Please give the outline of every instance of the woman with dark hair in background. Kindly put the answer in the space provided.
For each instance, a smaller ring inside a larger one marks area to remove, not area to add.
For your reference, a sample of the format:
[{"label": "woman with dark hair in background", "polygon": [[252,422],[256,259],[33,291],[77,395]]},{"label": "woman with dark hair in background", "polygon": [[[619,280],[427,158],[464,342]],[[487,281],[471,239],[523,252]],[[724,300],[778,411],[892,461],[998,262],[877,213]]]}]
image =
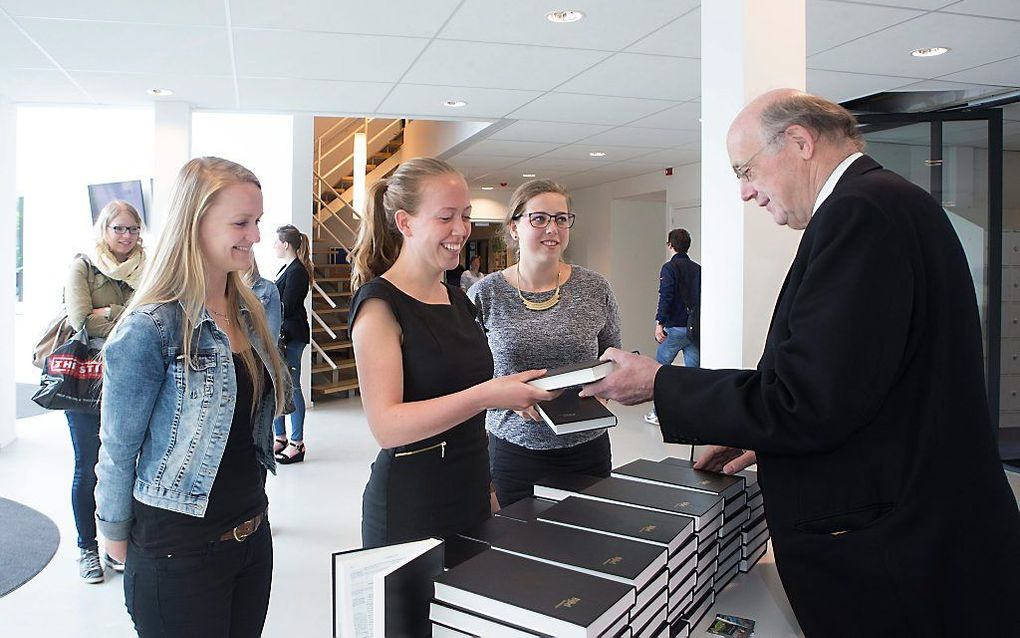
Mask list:
[{"label": "woman with dark hair in background", "polygon": [[[99,214],[94,225],[96,239],[92,256],[77,255],[71,265],[64,289],[64,302],[68,323],[75,332],[85,328],[92,342],[105,340],[128,304],[144,272],[145,254],[140,233],[143,229],[142,219],[136,209],[128,202],[116,200],[106,205]],[[78,536],[80,576],[85,583],[101,583],[105,576],[99,556],[96,526],[95,471],[100,445],[100,417],[96,414],[74,411],[66,411],[75,457],[75,467],[72,484],[72,505]],[[123,571],[123,563],[106,554],[104,558],[107,565],[117,571]]]},{"label": "woman with dark hair in background", "polygon": [[484,335],[475,320],[475,309],[460,288],[442,282],[443,272],[456,266],[470,230],[471,197],[463,176],[443,161],[417,157],[401,164],[391,176],[374,183],[353,253],[352,287],[356,289],[349,315],[363,405],[370,429],[381,447],[363,495],[362,544],[369,547],[432,536],[449,537],[490,517],[488,454],[483,412],[489,408],[524,410],[554,396],[525,383],[543,373],[536,371],[492,379],[492,360]]},{"label": "woman with dark hair in background", "polygon": [[274,448],[277,462],[283,465],[301,462],[305,457],[305,445],[303,436],[305,405],[300,384],[302,356],[306,346],[310,343],[310,328],[305,302],[314,274],[310,253],[309,237],[290,224],[276,228],[277,239],[273,246],[276,256],[286,262],[277,274],[276,283],[283,305],[283,320],[280,338],[280,345],[292,377],[294,412],[290,413],[291,433],[289,443],[286,434],[284,416],[277,417],[274,422],[275,437]]}]

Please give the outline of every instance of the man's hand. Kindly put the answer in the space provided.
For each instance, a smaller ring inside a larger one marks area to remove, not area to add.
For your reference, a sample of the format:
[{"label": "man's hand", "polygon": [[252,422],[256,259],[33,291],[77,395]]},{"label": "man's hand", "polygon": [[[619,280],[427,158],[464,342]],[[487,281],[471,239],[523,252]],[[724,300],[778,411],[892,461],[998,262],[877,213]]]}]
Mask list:
[{"label": "man's hand", "polygon": [[694,465],[694,469],[733,474],[742,470],[756,463],[756,455],[754,451],[724,446],[710,446],[702,451]]},{"label": "man's hand", "polygon": [[608,348],[600,359],[604,361],[613,361],[616,365],[615,370],[605,378],[595,383],[583,386],[579,396],[583,397],[596,396],[616,401],[625,405],[634,405],[651,400],[653,396],[655,376],[661,365],[652,359],[613,348]]},{"label": "man's hand", "polygon": [[654,337],[656,342],[660,344],[664,342],[667,336],[663,326],[659,323],[656,323],[655,332]]}]

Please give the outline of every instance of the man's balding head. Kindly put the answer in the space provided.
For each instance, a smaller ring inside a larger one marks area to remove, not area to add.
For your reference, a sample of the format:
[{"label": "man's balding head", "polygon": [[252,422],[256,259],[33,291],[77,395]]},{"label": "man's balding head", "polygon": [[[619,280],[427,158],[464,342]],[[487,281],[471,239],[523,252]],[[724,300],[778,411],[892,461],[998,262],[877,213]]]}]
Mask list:
[{"label": "man's balding head", "polygon": [[782,88],[769,91],[752,100],[737,116],[729,129],[728,140],[734,136],[757,136],[761,144],[773,140],[794,124],[801,126],[828,143],[838,146],[849,145],[856,151],[864,150],[864,141],[859,131],[856,118],[840,105],[802,91],[788,88]]}]

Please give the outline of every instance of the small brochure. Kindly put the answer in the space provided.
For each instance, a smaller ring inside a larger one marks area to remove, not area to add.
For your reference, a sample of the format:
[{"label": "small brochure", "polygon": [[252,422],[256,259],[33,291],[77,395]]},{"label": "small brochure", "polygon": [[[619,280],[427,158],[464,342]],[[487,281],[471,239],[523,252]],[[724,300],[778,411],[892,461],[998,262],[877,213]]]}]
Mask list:
[{"label": "small brochure", "polygon": [[729,615],[721,614],[717,614],[714,622],[707,628],[707,633],[712,635],[723,636],[734,638],[750,638],[754,633],[755,620]]}]

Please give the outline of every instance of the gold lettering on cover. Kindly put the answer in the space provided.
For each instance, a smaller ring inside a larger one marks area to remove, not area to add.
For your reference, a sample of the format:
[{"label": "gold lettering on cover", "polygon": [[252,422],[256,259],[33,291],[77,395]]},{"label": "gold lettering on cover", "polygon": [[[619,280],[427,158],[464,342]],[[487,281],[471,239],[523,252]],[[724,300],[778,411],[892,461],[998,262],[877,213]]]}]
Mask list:
[{"label": "gold lettering on cover", "polygon": [[688,507],[691,503],[687,501],[683,501],[678,503],[674,506],[674,509],[682,509]]},{"label": "gold lettering on cover", "polygon": [[563,607],[566,608],[571,608],[580,603],[582,598],[575,596],[562,600],[554,607],[559,608]]},{"label": "gold lettering on cover", "polygon": [[603,565],[617,565],[623,561],[623,557],[619,556],[615,556],[610,558],[603,562]]},{"label": "gold lettering on cover", "polygon": [[641,533],[649,533],[655,530],[657,526],[653,524],[643,526],[640,530]]},{"label": "gold lettering on cover", "polygon": [[707,485],[712,481],[709,479],[705,479],[701,481],[700,480],[699,485]]}]

